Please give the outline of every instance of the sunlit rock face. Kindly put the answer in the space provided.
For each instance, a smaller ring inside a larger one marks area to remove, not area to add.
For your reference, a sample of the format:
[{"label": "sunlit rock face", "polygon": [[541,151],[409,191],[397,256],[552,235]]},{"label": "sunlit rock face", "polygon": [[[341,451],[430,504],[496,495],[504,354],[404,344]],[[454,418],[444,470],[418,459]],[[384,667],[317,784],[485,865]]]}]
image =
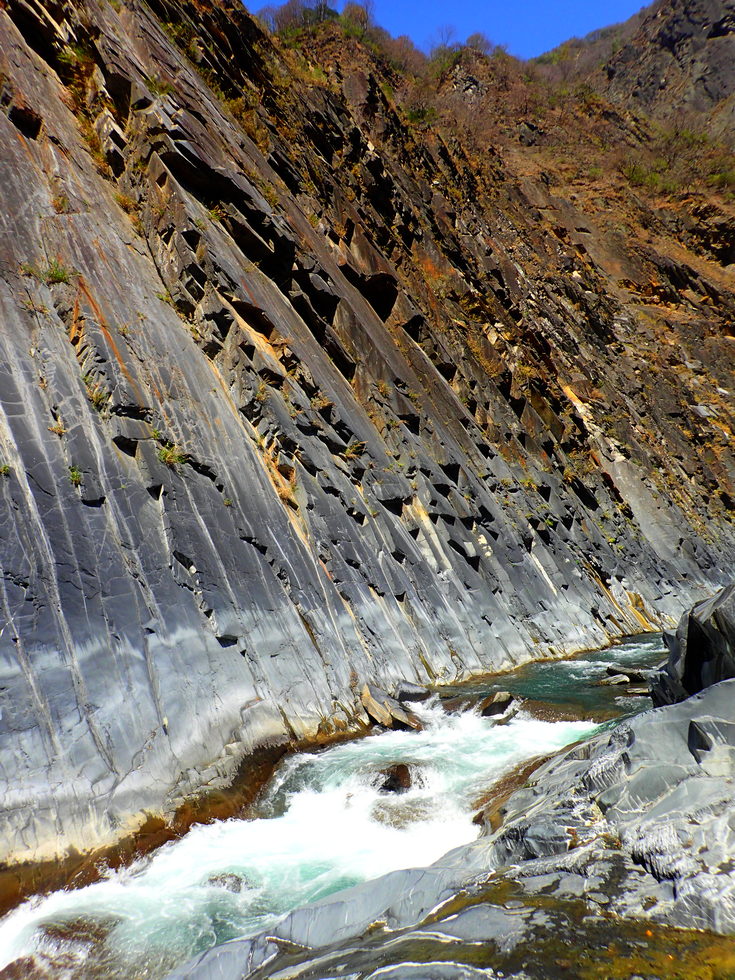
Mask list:
[{"label": "sunlit rock face", "polygon": [[[358,693],[366,682],[392,693],[398,683],[447,680],[593,644],[664,622],[722,578],[735,554],[728,505],[734,496],[727,452],[733,298],[702,258],[694,271],[682,259],[608,240],[539,177],[521,177],[492,153],[471,165],[463,148],[438,134],[417,138],[370,74],[339,75],[325,85],[284,55],[235,3],[181,4],[39,3],[11,0],[0,12],[0,223],[0,562],[3,571],[0,675],[3,861],[46,858],[111,842],[200,792],[228,786],[242,761],[257,749],[367,724]],[[642,314],[620,282],[649,281],[654,271],[667,302],[684,290],[675,315]]]}]

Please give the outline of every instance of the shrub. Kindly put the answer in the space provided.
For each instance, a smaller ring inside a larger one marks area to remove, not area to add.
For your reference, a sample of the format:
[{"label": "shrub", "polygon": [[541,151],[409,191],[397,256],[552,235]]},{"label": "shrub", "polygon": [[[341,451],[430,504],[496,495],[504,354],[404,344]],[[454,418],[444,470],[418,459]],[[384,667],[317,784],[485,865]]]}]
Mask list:
[{"label": "shrub", "polygon": [[159,448],[157,455],[159,460],[167,466],[172,469],[181,464],[186,463],[186,454],[181,451],[175,444],[169,444]]},{"label": "shrub", "polygon": [[52,259],[46,269],[42,272],[41,277],[47,285],[56,284],[68,284],[76,273],[61,265],[57,259]]},{"label": "shrub", "polygon": [[131,214],[137,211],[138,205],[136,201],[127,195],[120,193],[115,193],[115,198],[116,202],[127,214]]},{"label": "shrub", "polygon": [[350,460],[358,458],[364,453],[366,446],[366,442],[353,441],[343,450],[343,455],[346,460]]},{"label": "shrub", "polygon": [[109,399],[109,394],[104,387],[95,383],[91,375],[87,374],[83,379],[86,387],[88,399],[96,410],[101,412],[106,405]]}]

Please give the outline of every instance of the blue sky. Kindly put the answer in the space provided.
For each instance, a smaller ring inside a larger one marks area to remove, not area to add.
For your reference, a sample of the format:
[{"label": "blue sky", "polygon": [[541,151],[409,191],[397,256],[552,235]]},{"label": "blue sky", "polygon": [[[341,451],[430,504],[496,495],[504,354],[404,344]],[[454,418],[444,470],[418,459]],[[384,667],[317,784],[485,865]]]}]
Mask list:
[{"label": "blue sky", "polygon": [[558,0],[554,3],[547,0],[487,0],[454,0],[453,4],[437,0],[375,0],[375,20],[393,35],[408,34],[420,48],[430,47],[440,26],[451,25],[455,28],[458,40],[463,40],[473,31],[482,31],[496,44],[506,45],[511,53],[524,58],[533,57],[574,36],[583,36],[593,30],[626,19],[642,8],[643,4],[634,0]]}]

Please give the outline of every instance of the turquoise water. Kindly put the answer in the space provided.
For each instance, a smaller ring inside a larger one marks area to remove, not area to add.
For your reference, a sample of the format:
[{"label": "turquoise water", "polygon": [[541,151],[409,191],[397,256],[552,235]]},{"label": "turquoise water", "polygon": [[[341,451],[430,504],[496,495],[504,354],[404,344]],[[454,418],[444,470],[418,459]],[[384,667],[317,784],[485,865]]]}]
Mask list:
[{"label": "turquoise water", "polygon": [[621,717],[644,710],[652,705],[648,699],[628,696],[624,687],[597,685],[599,681],[608,676],[608,667],[615,665],[624,668],[647,670],[657,666],[666,656],[661,634],[643,634],[605,649],[585,653],[566,660],[540,661],[530,663],[514,671],[451,688],[442,689],[442,696],[465,694],[480,697],[502,690],[536,701],[570,710],[579,718],[598,718]]},{"label": "turquoise water", "polygon": [[[55,980],[161,980],[175,966],[202,950],[233,937],[258,932],[295,907],[395,869],[430,864],[452,848],[476,838],[479,829],[473,822],[472,802],[499,777],[524,760],[559,749],[596,731],[596,721],[542,720],[523,711],[506,725],[497,726],[472,710],[447,715],[436,701],[417,707],[426,728],[421,732],[390,732],[284,760],[267,789],[259,818],[227,820],[193,827],[186,836],[85,888],[34,898],[0,920],[0,968],[25,955]],[[653,656],[654,642],[647,639],[573,661],[536,665],[478,686],[478,690],[507,689],[549,702],[569,703],[570,692],[581,705],[613,702],[621,693],[589,688],[590,678],[603,675],[608,662],[643,663]],[[409,764],[414,781],[403,795],[381,794],[382,770],[395,763]],[[649,704],[637,698],[638,709]]]}]

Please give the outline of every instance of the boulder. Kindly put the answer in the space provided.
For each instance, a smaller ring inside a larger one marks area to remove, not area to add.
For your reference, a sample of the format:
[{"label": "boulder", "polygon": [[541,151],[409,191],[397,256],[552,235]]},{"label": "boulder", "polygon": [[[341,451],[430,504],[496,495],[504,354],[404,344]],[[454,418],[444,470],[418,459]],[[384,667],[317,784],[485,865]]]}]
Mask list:
[{"label": "boulder", "polygon": [[226,873],[217,874],[210,876],[207,880],[207,884],[218,887],[236,894],[241,892],[247,883],[241,875],[233,872],[224,872]]},{"label": "boulder", "polygon": [[480,714],[484,717],[494,717],[504,714],[515,703],[515,699],[511,693],[506,691],[499,691],[485,698],[479,703],[478,707]]},{"label": "boulder", "polygon": [[651,683],[651,695],[656,706],[676,703],[722,680],[735,677],[735,583],[731,583],[712,597],[697,604],[682,616],[675,634],[663,634],[670,655]]},{"label": "boulder", "polygon": [[598,686],[613,686],[629,684],[631,679],[627,674],[616,674],[600,679],[594,683]]},{"label": "boulder", "polygon": [[404,709],[400,702],[393,698],[381,689],[373,685],[365,684],[361,691],[361,702],[369,717],[378,724],[386,728],[400,728],[416,730],[423,730],[421,723],[413,713]]},{"label": "boulder", "polygon": [[387,793],[401,794],[410,789],[412,784],[412,778],[409,766],[404,763],[399,763],[382,770],[380,774],[385,778],[380,788],[380,792]]},{"label": "boulder", "polygon": [[470,709],[473,705],[473,699],[468,695],[454,695],[440,698],[440,705],[445,712],[450,714],[457,713]]},{"label": "boulder", "polygon": [[395,699],[402,703],[409,702],[423,702],[427,700],[431,697],[432,693],[428,688],[408,681],[402,680],[397,684],[395,692]]},{"label": "boulder", "polygon": [[652,672],[649,670],[645,670],[625,667],[621,665],[612,664],[607,666],[607,675],[612,676],[623,675],[627,677],[630,682],[639,683],[648,683]]}]

